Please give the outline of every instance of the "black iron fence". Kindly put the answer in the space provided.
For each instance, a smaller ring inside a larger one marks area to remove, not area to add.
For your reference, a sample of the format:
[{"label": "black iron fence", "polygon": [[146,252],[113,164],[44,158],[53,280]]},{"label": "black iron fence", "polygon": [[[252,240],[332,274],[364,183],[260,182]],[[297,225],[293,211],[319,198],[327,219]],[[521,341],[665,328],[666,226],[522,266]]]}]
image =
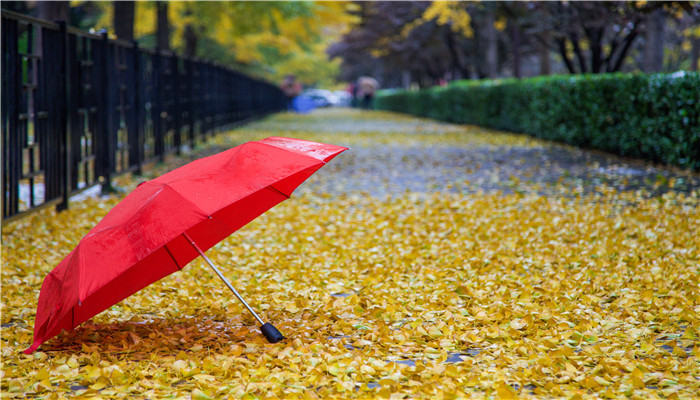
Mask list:
[{"label": "black iron fence", "polygon": [[59,209],[67,208],[69,197],[99,183],[109,188],[113,176],[130,171],[139,171],[142,165],[202,141],[217,128],[283,109],[285,105],[284,95],[276,86],[211,63],[184,58],[168,52],[140,49],[136,43],[108,39],[106,34],[93,34],[50,22],[2,10],[2,218],[6,221],[46,206],[57,205]]}]

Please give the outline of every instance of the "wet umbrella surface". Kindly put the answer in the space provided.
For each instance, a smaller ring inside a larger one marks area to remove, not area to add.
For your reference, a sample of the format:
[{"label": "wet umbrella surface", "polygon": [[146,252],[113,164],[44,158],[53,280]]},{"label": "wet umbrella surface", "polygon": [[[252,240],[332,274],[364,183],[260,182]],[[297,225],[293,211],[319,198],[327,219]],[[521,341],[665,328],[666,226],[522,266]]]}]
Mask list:
[{"label": "wet umbrella surface", "polygon": [[[278,203],[290,197],[295,188],[328,161],[348,148],[293,139],[273,137],[254,142],[249,142],[218,154],[197,160],[150,181],[142,183],[112,210],[83,238],[75,249],[43,280],[36,317],[34,343],[26,352],[31,353],[43,342],[64,330],[71,330],[95,315],[163,277],[180,270],[198,255],[210,260],[202,253]],[[241,300],[261,324],[266,337],[273,342],[281,340],[281,334],[265,322]],[[241,298],[235,289],[224,279],[236,296]],[[210,263],[219,276],[223,277],[217,268]]]}]

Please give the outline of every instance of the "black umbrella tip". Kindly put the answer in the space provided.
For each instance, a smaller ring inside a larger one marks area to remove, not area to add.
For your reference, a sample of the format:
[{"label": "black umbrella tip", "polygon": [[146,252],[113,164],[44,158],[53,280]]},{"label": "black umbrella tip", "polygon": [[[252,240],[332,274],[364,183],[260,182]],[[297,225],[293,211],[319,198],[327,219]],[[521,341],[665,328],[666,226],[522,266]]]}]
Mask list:
[{"label": "black umbrella tip", "polygon": [[271,343],[276,343],[284,339],[284,337],[277,328],[268,322],[261,326],[261,330],[267,340]]}]

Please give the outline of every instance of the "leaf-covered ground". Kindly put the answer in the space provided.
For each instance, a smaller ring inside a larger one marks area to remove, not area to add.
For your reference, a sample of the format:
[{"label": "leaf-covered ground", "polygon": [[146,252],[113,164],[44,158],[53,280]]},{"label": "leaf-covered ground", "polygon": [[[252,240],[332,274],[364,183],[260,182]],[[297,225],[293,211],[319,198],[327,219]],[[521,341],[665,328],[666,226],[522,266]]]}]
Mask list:
[{"label": "leaf-covered ground", "polygon": [[[2,227],[2,395],[9,398],[116,397],[143,398],[483,398],[697,398],[700,388],[700,287],[700,179],[697,175],[537,141],[521,136],[377,112],[327,110],[305,115],[280,114],[219,136],[180,159],[171,159],[146,171],[147,179],[188,160],[247,141],[273,135],[322,141],[352,147],[310,178],[292,197],[228,238],[208,253],[254,307],[288,337],[283,343],[267,344],[254,321],[202,261],[197,261],[93,318],[89,322],[46,343],[33,356],[20,353],[31,343],[35,309],[42,279],[119,199],[119,195],[72,202],[70,210],[57,214],[50,209]],[[145,177],[120,177],[117,183],[126,193]]]}]

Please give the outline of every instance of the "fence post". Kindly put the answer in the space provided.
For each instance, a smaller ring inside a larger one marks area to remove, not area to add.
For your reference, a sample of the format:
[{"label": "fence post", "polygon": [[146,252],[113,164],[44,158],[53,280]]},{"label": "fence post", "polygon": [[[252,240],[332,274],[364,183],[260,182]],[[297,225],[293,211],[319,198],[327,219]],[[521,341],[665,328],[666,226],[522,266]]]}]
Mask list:
[{"label": "fence post", "polygon": [[182,131],[182,120],[181,112],[182,108],[180,84],[180,59],[174,52],[171,56],[171,83],[173,99],[172,112],[174,113],[173,117],[174,133],[173,143],[176,148],[176,154],[181,156],[181,151],[182,143],[181,139]]},{"label": "fence post", "polygon": [[72,104],[71,82],[69,51],[69,37],[65,21],[57,21],[59,28],[60,37],[59,44],[59,49],[56,53],[64,59],[58,61],[60,71],[59,81],[62,82],[64,93],[63,103],[58,106],[57,110],[60,114],[60,126],[63,130],[61,137],[58,139],[61,147],[62,159],[64,171],[61,174],[62,179],[61,192],[63,201],[56,206],[58,212],[69,208],[69,201],[72,190],[71,176],[72,172],[72,133],[71,118],[69,118],[68,111]]},{"label": "fence post", "polygon": [[192,63],[189,58],[185,58],[183,64],[184,62],[185,72],[186,92],[187,104],[186,102],[187,112],[187,120],[185,123],[188,127],[188,140],[192,148],[194,148],[196,143],[195,137],[194,116],[193,91],[192,89],[194,84],[192,74]]},{"label": "fence post", "polygon": [[19,99],[21,99],[21,89],[23,81],[18,45],[18,25],[17,21],[2,18],[2,35],[0,35],[2,42],[2,118],[2,178],[3,188],[2,215],[3,219],[19,213],[18,205],[19,201],[18,193],[21,170],[19,127]]},{"label": "fence post", "polygon": [[97,162],[99,163],[99,174],[103,179],[101,192],[104,194],[115,192],[111,180],[113,169],[112,159],[114,151],[112,144],[112,118],[113,114],[112,105],[112,93],[110,81],[112,71],[110,63],[111,59],[109,52],[109,45],[107,32],[105,30],[98,41],[100,46],[98,62],[100,66],[99,86],[101,90],[98,92],[99,104],[98,108],[99,130],[95,139],[100,144],[99,149]]},{"label": "fence post", "polygon": [[153,88],[155,101],[152,107],[153,122],[154,150],[155,155],[160,161],[164,161],[165,156],[164,147],[164,136],[162,130],[162,117],[161,115],[163,107],[162,85],[161,62],[161,52],[160,48],[157,48],[153,57],[152,63],[153,63],[152,71],[153,75]]},{"label": "fence post", "polygon": [[131,153],[135,159],[136,171],[134,172],[138,175],[142,175],[142,168],[144,157],[144,128],[141,122],[141,56],[138,41],[132,41],[133,49],[133,72],[131,76],[134,82],[133,92],[132,117],[135,122],[135,126],[134,127],[137,139],[135,148]]}]

